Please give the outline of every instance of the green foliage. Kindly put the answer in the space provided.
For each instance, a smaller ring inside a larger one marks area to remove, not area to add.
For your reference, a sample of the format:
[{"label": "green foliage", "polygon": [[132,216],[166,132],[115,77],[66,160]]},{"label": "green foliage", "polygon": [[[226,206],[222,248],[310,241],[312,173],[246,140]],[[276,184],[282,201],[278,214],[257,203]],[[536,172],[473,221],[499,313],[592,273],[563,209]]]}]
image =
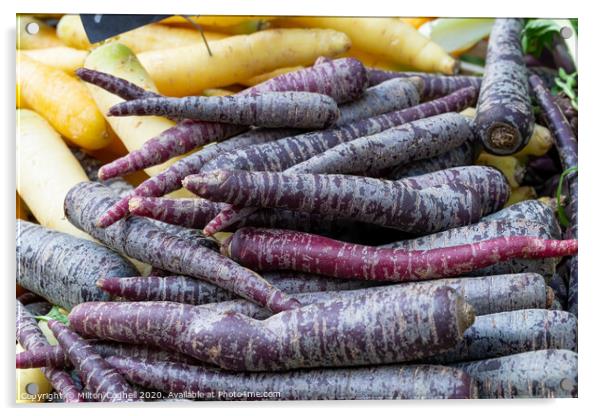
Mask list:
[{"label": "green foliage", "polygon": [[559,68],[558,75],[555,79],[555,85],[550,92],[555,96],[561,92],[565,94],[570,100],[572,105],[575,110],[578,110],[577,83],[577,71],[571,74],[567,74],[563,68]]},{"label": "green foliage", "polygon": [[40,316],[36,316],[36,319],[43,321],[47,321],[54,320],[58,321],[66,325],[69,325],[69,323],[67,315],[63,309],[56,305],[54,305],[51,309],[46,315]]},{"label": "green foliage", "polygon": [[521,38],[523,53],[532,55],[536,57],[540,56],[544,48],[551,47],[554,35],[559,34],[561,27],[554,21],[550,19],[532,19],[527,21],[522,31]]},{"label": "green foliage", "polygon": [[577,172],[577,167],[573,167],[564,171],[561,175],[559,179],[558,187],[556,192],[557,206],[557,210],[560,224],[565,227],[569,226],[570,222],[567,216],[562,203],[562,191],[564,179],[568,174],[575,173]]}]

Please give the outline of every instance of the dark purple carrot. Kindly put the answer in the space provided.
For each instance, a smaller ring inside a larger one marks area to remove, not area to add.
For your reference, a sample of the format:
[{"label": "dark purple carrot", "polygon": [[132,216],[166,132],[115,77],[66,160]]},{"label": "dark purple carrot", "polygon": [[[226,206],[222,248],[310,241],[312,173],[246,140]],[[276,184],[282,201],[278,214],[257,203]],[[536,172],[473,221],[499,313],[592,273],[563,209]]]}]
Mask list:
[{"label": "dark purple carrot", "polygon": [[455,364],[452,366],[468,373],[477,384],[479,398],[554,398],[577,397],[578,387],[578,354],[570,350],[548,349],[549,350],[532,351],[501,357],[471,362]]},{"label": "dark purple carrot", "polygon": [[[195,148],[214,141],[219,142],[245,130],[238,126],[216,123],[208,123],[190,120],[184,120],[175,126],[165,131],[158,136],[149,140],[139,149],[104,166],[99,173],[101,179],[108,179],[115,176],[119,176],[159,164],[175,156],[183,154]],[[342,103],[356,99],[362,94],[367,85],[365,68],[360,62],[352,58],[343,58],[324,63],[316,66],[281,75],[240,93],[241,94],[286,91],[304,91],[324,94],[331,97],[338,103]]]},{"label": "dark purple carrot", "polygon": [[[95,352],[104,358],[115,355],[132,358],[156,361],[167,361],[193,364],[197,361],[183,354],[152,347],[130,344],[117,343],[95,340],[87,340],[87,342],[93,346]],[[16,359],[16,368],[32,368],[45,367],[68,368],[73,366],[61,345],[49,345],[17,354]]]},{"label": "dark purple carrot", "polygon": [[[17,300],[16,303],[16,341],[27,351],[50,346],[46,338],[33,315]],[[57,392],[61,394],[63,400],[67,403],[83,401],[80,395],[80,392],[75,385],[69,374],[63,370],[51,367],[43,367],[42,371],[53,387]]]},{"label": "dark purple carrot", "polygon": [[[560,237],[545,224],[519,219],[521,220],[504,220],[481,222],[461,227],[454,228],[414,239],[398,241],[381,247],[408,250],[426,250],[456,246],[468,243],[476,243],[500,237],[514,237],[519,236],[546,239],[554,239]],[[468,275],[490,275],[512,273],[537,273],[549,279],[554,274],[558,260],[554,258],[532,259],[515,258],[507,261],[501,261],[487,267],[469,272]]]},{"label": "dark purple carrot", "polygon": [[41,296],[35,293],[31,292],[26,292],[21,295],[17,297],[17,299],[20,303],[24,305],[28,305],[28,304],[41,301],[45,301],[45,299]]},{"label": "dark purple carrot", "polygon": [[530,258],[534,259],[569,256],[577,253],[577,240],[550,240],[531,237],[499,237],[475,243],[458,245],[427,250],[410,250],[373,247],[341,242],[329,238],[293,231],[245,228],[237,231],[222,247],[223,251],[238,262],[255,270],[291,270],[315,273],[338,278],[397,282],[415,281],[457,276],[515,258]]},{"label": "dark purple carrot", "polygon": [[[578,180],[576,171],[578,163],[578,152],[577,141],[567,120],[554,101],[552,95],[537,76],[531,76],[529,80],[538,103],[542,109],[545,119],[553,135],[562,166],[563,170],[567,173],[570,201],[569,205],[570,219],[569,235],[573,238],[578,238]],[[572,260],[571,275],[569,281],[569,290],[568,309],[576,314],[578,309],[578,277],[577,256]]]},{"label": "dark purple carrot", "polygon": [[61,347],[67,354],[71,362],[81,375],[85,386],[94,396],[94,401],[109,402],[122,402],[137,401],[138,397],[137,393],[118,372],[99,355],[95,351],[93,346],[67,327],[57,321],[51,320],[47,324]]},{"label": "dark purple carrot", "polygon": [[46,315],[52,309],[53,305],[46,301],[42,301],[38,302],[35,302],[27,304],[26,307],[30,313],[31,313],[35,316],[39,316]]},{"label": "dark purple carrot", "polygon": [[[476,398],[476,387],[468,376],[461,371],[442,366],[417,365],[403,366],[385,366],[333,369],[319,369],[272,373],[233,373],[211,368],[175,363],[152,361],[119,357],[111,357],[106,360],[129,381],[145,388],[178,394],[203,395],[211,396],[219,400],[365,400],[424,399]],[[268,392],[278,392],[274,395],[264,395]]]},{"label": "dark purple carrot", "polygon": [[[139,217],[131,217],[108,228],[101,228],[96,225],[96,218],[117,200],[108,188],[93,182],[76,184],[65,197],[65,215],[72,224],[85,231],[117,252],[137,259],[152,266],[178,274],[183,274],[208,281],[268,308],[274,312],[299,307],[299,302],[275,288],[254,272],[240,266],[231,260],[207,248],[198,241],[181,238],[162,230],[146,219]],[[129,277],[137,273],[128,273]]]},{"label": "dark purple carrot", "polygon": [[556,349],[577,350],[577,320],[575,316],[565,311],[538,309],[525,309],[487,315],[477,316],[474,323],[464,334],[464,338],[454,348],[435,356],[430,357],[422,361],[426,363],[448,363],[477,360],[498,357],[530,351],[549,349]]},{"label": "dark purple carrot", "polygon": [[[236,295],[211,284],[186,276],[147,276],[145,277],[104,278],[98,280],[97,285],[102,289],[113,296],[132,301],[167,301],[197,305],[239,299]],[[289,294],[296,294],[311,292],[317,292],[351,290],[371,286],[372,282],[366,282],[335,279],[301,273],[289,272],[272,272],[263,275],[266,280],[282,291]]]},{"label": "dark purple carrot", "polygon": [[558,32],[552,36],[552,42],[550,51],[557,68],[562,68],[567,74],[571,74],[577,71],[574,61],[569,51],[565,41]]},{"label": "dark purple carrot", "polygon": [[530,99],[527,72],[523,59],[521,44],[522,19],[496,19],[489,40],[485,71],[477,105],[477,113],[474,121],[476,133],[487,151],[497,155],[507,155],[517,152],[527,144],[534,127],[534,119],[533,110]]},{"label": "dark purple carrot", "polygon": [[306,92],[267,92],[265,93],[207,97],[195,96],[179,98],[166,97],[156,98],[146,98],[119,103],[110,108],[108,115],[113,116],[148,115],[170,116],[171,117],[248,126],[252,125],[261,127],[276,128],[291,127],[295,128],[314,129],[326,128],[334,124],[340,115],[336,102],[326,95]]},{"label": "dark purple carrot", "polygon": [[410,292],[396,288],[318,303],[280,313],[262,321],[253,319],[237,313],[218,313],[209,307],[163,302],[92,302],[80,305],[71,311],[69,319],[74,328],[83,336],[162,347],[185,353],[203,362],[213,364],[225,369],[239,371],[270,371],[312,367],[331,367],[385,364],[413,360],[437,354],[455,345],[475,319],[471,307],[449,287],[437,288],[417,288]]},{"label": "dark purple carrot", "polygon": [[475,159],[475,151],[473,143],[467,142],[438,156],[427,159],[420,160],[410,163],[402,163],[387,173],[387,179],[396,180],[408,177],[421,175],[435,172],[440,170],[463,166],[467,166],[473,164]]},{"label": "dark purple carrot", "polygon": [[96,300],[108,300],[108,295],[98,288],[95,283],[100,277],[125,276],[137,273],[136,269],[128,260],[106,247],[95,242],[78,238],[61,232],[51,230],[26,221],[16,220],[16,249],[17,271],[16,280],[19,285],[41,296],[50,302],[68,309],[79,303]]},{"label": "dark purple carrot", "polygon": [[[475,189],[461,184],[442,185],[419,191],[411,189],[399,183],[378,179],[343,175],[294,174],[267,172],[225,171],[216,171],[189,176],[182,182],[185,188],[202,197],[219,202],[227,202],[236,206],[280,208],[323,215],[331,215],[341,218],[394,228],[409,232],[426,233],[476,222],[481,216],[480,197]],[[219,222],[211,231],[221,228]],[[208,231],[208,225],[203,232]]]},{"label": "dark purple carrot", "polygon": [[522,221],[526,221],[541,224],[547,231],[549,238],[558,239],[562,236],[560,226],[556,218],[555,211],[550,205],[539,200],[527,200],[510,206],[482,218],[480,222],[501,221],[507,222]]},{"label": "dark purple carrot", "polygon": [[465,87],[473,87],[479,90],[481,83],[482,77],[462,75],[447,76],[445,75],[416,72],[404,72],[388,71],[371,68],[367,68],[368,82],[370,86],[378,85],[391,79],[415,77],[422,79],[424,83],[424,87],[422,95],[422,101],[427,101],[445,96]]},{"label": "dark purple carrot", "polygon": [[163,97],[160,94],[146,90],[133,83],[121,78],[114,76],[110,74],[82,67],[76,70],[76,75],[83,81],[97,86],[117,96],[126,100],[133,100],[143,98],[152,98]]}]

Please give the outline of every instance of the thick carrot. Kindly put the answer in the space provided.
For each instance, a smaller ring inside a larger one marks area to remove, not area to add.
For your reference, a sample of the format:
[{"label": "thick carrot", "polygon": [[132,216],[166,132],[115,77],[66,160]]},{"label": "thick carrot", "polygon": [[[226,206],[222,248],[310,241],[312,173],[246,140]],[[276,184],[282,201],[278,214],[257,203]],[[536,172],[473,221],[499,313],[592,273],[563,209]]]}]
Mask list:
[{"label": "thick carrot", "polygon": [[554,349],[533,351],[501,357],[465,363],[456,363],[452,366],[468,373],[478,385],[478,398],[554,398],[577,397],[578,390],[577,371],[577,353],[568,350]]},{"label": "thick carrot", "polygon": [[518,221],[526,221],[538,223],[544,226],[551,238],[557,239],[561,237],[561,230],[555,215],[555,211],[550,205],[539,200],[530,200],[521,202],[505,208],[482,218],[481,222],[494,221],[503,221],[507,222]]},{"label": "thick carrot", "polygon": [[[187,363],[193,364],[197,361],[183,354],[156,348],[132,344],[117,343],[95,340],[88,340],[88,343],[92,345],[95,352],[104,358],[115,355],[119,356],[156,361],[167,361]],[[65,351],[60,345],[48,345],[17,354],[16,359],[16,368],[30,368],[47,367],[66,368],[73,367]]]},{"label": "thick carrot", "polygon": [[293,270],[320,274],[333,277],[351,279],[406,282],[456,276],[474,271],[497,263],[515,258],[540,258],[570,256],[577,253],[577,240],[549,240],[531,237],[499,237],[475,243],[465,244],[427,250],[410,250],[375,247],[346,243],[319,236],[294,231],[244,228],[237,231],[222,248],[224,252],[240,263],[256,270]]},{"label": "thick carrot", "polygon": [[[480,197],[475,189],[462,184],[441,185],[419,191],[411,189],[401,183],[372,178],[343,175],[293,174],[269,172],[254,172],[221,170],[189,176],[183,181],[183,186],[190,191],[202,197],[219,202],[227,202],[236,206],[250,207],[267,207],[288,209],[323,215],[332,215],[340,218],[374,224],[417,233],[431,232],[472,223],[478,221],[482,211]],[[206,234],[211,223],[203,230]],[[221,228],[213,227],[213,231]]]},{"label": "thick carrot", "polygon": [[534,125],[534,116],[529,94],[529,85],[521,47],[521,33],[523,26],[523,19],[496,19],[491,34],[488,46],[485,72],[480,91],[475,120],[475,129],[483,145],[488,152],[498,155],[507,155],[517,152],[526,145],[533,131]]},{"label": "thick carrot", "polygon": [[[183,154],[199,146],[215,141],[221,141],[243,131],[238,127],[221,124],[184,120],[177,125],[165,131],[158,136],[146,142],[143,147],[103,167],[101,177],[105,179],[135,171],[159,164],[175,156]],[[245,90],[239,94],[285,91],[303,91],[321,93],[329,96],[339,103],[352,100],[360,96],[365,89],[367,84],[365,69],[359,61],[349,58],[335,60],[297,71],[281,75],[256,86]]]},{"label": "thick carrot", "polygon": [[65,201],[65,215],[76,227],[85,230],[97,239],[118,252],[132,257],[156,267],[179,274],[184,274],[208,281],[264,306],[273,311],[281,311],[299,306],[299,302],[275,288],[255,273],[216,253],[193,240],[183,239],[160,229],[144,218],[132,217],[109,228],[100,228],[95,224],[96,218],[117,200],[107,188],[97,183],[81,183],[73,188],[67,195]]},{"label": "thick carrot", "polygon": [[[510,220],[482,221],[478,223],[455,228],[413,239],[395,242],[382,246],[388,248],[395,248],[407,250],[425,250],[455,246],[468,243],[476,243],[499,237],[508,237],[523,236],[547,239],[560,238],[546,224],[522,219],[520,220]],[[526,259],[517,258],[506,261],[501,261],[485,268],[469,272],[468,275],[488,275],[510,273],[520,273],[527,272],[538,273],[549,279],[554,273],[559,260],[554,258],[536,259]]]},{"label": "thick carrot", "polygon": [[481,84],[481,77],[462,75],[447,76],[445,75],[416,72],[407,72],[387,71],[371,68],[367,68],[368,84],[372,86],[380,84],[390,79],[416,77],[422,79],[424,83],[424,87],[422,95],[422,101],[427,101],[447,95],[460,89],[472,86],[478,90]]},{"label": "thick carrot", "polygon": [[157,98],[163,96],[153,91],[147,90],[129,81],[104,72],[82,67],[77,70],[76,74],[81,80],[97,86],[105,90],[126,100],[133,100],[143,98]]},{"label": "thick carrot", "polygon": [[[26,350],[34,350],[48,346],[49,344],[33,315],[17,300],[16,303],[16,338],[19,343]],[[45,367],[41,369],[45,376],[50,382],[55,390],[61,394],[64,401],[68,403],[71,402],[79,402],[83,401],[78,390],[74,384],[73,381],[68,373],[59,369],[51,367]]]},{"label": "thick carrot", "polygon": [[453,348],[441,354],[427,358],[424,362],[433,363],[448,363],[477,360],[498,357],[530,351],[550,349],[558,349],[577,350],[577,320],[575,316],[565,311],[537,309],[525,309],[478,316],[473,324],[464,334],[464,339]]},{"label": "thick carrot", "polygon": [[280,313],[260,322],[237,313],[217,313],[209,307],[163,302],[121,302],[117,303],[95,302],[83,304],[71,311],[69,319],[74,328],[84,336],[163,347],[182,352],[200,360],[229,370],[268,371],[298,368],[380,364],[408,361],[436,354],[455,345],[474,319],[471,307],[451,289],[445,288],[418,288],[410,293],[397,289],[364,294],[344,299],[335,299]]},{"label": "thick carrot", "polygon": [[70,360],[81,375],[86,387],[94,396],[95,401],[112,402],[137,401],[137,393],[116,370],[111,367],[101,356],[96,353],[93,346],[67,327],[57,321],[51,320],[48,325],[61,347],[67,354]]},{"label": "thick carrot", "polygon": [[[460,370],[453,370],[447,367],[423,365],[366,367],[350,369],[319,369],[272,373],[232,373],[210,368],[183,364],[118,357],[110,357],[107,361],[131,382],[146,388],[172,393],[187,394],[219,400],[366,400],[476,398],[476,388],[470,378]],[[263,396],[264,392],[278,392],[273,396]]]},{"label": "thick carrot", "polygon": [[469,165],[473,164],[475,156],[474,143],[467,142],[438,156],[409,163],[401,163],[386,174],[388,179],[394,180],[436,172],[440,170]]},{"label": "thick carrot", "polygon": [[124,276],[136,274],[136,269],[130,262],[108,248],[92,241],[82,239],[21,220],[17,220],[16,227],[17,246],[16,251],[18,270],[16,278],[19,285],[43,297],[52,303],[69,309],[79,303],[96,300],[109,300],[108,295],[94,285],[97,279],[106,276]]}]

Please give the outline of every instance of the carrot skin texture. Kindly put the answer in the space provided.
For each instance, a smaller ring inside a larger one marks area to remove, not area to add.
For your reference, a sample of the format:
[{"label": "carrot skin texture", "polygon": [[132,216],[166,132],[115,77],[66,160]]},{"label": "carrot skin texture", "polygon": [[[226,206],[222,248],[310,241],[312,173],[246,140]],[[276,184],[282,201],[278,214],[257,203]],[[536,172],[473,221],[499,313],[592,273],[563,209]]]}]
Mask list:
[{"label": "carrot skin texture", "polygon": [[67,353],[69,359],[80,373],[87,389],[96,394],[101,396],[99,401],[110,402],[137,401],[137,392],[124,380],[122,376],[105,361],[101,356],[96,353],[91,345],[77,334],[62,324],[57,321],[52,320],[48,322],[49,328],[55,336],[59,344]]},{"label": "carrot skin texture", "polygon": [[[115,343],[93,340],[87,340],[94,348],[95,352],[104,358],[117,355],[126,357],[156,361],[168,361],[194,364],[196,360],[182,354],[155,348],[130,344]],[[71,368],[72,364],[62,347],[59,345],[49,345],[45,347],[40,347],[33,350],[27,351],[17,354],[16,359],[16,368],[35,368],[42,367]]]},{"label": "carrot skin texture", "polygon": [[[556,104],[550,92],[544,85],[540,78],[535,75],[528,78],[532,87],[537,100],[543,111],[544,117],[552,133],[559,155],[563,170],[574,168],[578,167],[578,151],[577,140],[568,121],[562,112]],[[573,172],[567,176],[570,198],[569,206],[570,222],[569,235],[573,238],[578,238],[578,180],[577,173]],[[571,261],[569,284],[568,310],[576,314],[578,313],[578,259],[576,255]]]},{"label": "carrot skin texture", "polygon": [[510,355],[530,351],[550,349],[563,349],[577,351],[577,318],[572,314],[565,311],[538,309],[525,309],[498,313],[494,314],[478,316],[473,324],[464,334],[464,339],[453,348],[441,354],[422,360],[426,363],[450,363],[485,359]]},{"label": "carrot skin texture", "polygon": [[258,321],[237,313],[219,313],[206,306],[195,306],[165,302],[102,303],[94,302],[83,304],[73,309],[69,316],[70,322],[79,333],[104,339],[167,347],[228,370],[243,371],[269,371],[299,368],[380,364],[407,361],[438,353],[455,345],[474,318],[471,307],[451,289],[445,288],[415,290],[411,294],[395,289],[314,304],[277,314],[263,321]]},{"label": "carrot skin texture", "polygon": [[404,72],[388,71],[371,68],[367,68],[368,85],[372,86],[377,85],[392,79],[415,77],[422,79],[424,86],[422,96],[422,101],[427,101],[448,95],[462,88],[473,87],[478,90],[481,85],[481,77],[474,76],[458,75],[448,76],[444,75],[414,72]]},{"label": "carrot skin texture", "polygon": [[529,237],[500,237],[475,243],[428,250],[409,250],[372,247],[346,243],[319,236],[294,231],[245,228],[236,231],[222,249],[238,262],[256,270],[269,270],[280,269],[301,271],[339,278],[399,282],[424,280],[456,276],[514,258],[533,258],[560,257],[575,254],[577,250],[577,240],[548,240]]},{"label": "carrot skin texture", "polygon": [[476,132],[486,150],[491,153],[498,155],[506,155],[514,153],[522,149],[527,143],[532,134],[534,126],[534,116],[529,93],[528,74],[524,63],[520,38],[523,25],[522,19],[496,19],[489,40],[485,70],[477,105],[477,112],[474,120]]},{"label": "carrot skin texture", "polygon": [[97,239],[118,252],[138,259],[153,266],[179,274],[184,274],[208,281],[267,307],[274,312],[299,307],[299,302],[278,290],[255,273],[212,251],[197,241],[184,239],[163,231],[146,219],[138,217],[131,217],[108,228],[101,228],[95,225],[95,219],[118,199],[106,188],[97,183],[81,183],[70,190],[65,199],[65,216],[77,227],[85,230]]},{"label": "carrot skin texture", "polygon": [[[184,120],[155,138],[151,139],[140,149],[103,167],[100,173],[101,178],[106,179],[110,177],[121,175],[159,164],[175,156],[183,154],[199,146],[215,141],[221,141],[244,131],[241,127],[224,124]],[[366,88],[367,84],[365,69],[360,61],[350,58],[343,58],[312,67],[281,75],[242,92],[240,94],[285,91],[302,91],[322,93],[331,97],[338,103],[350,101],[360,96]]]},{"label": "carrot skin texture", "polygon": [[16,254],[18,270],[16,278],[18,284],[53,303],[69,309],[79,303],[96,300],[108,300],[108,296],[95,285],[96,280],[103,276],[109,277],[136,274],[136,268],[129,261],[113,251],[95,242],[81,239],[18,219],[16,224],[17,236]]},{"label": "carrot skin texture", "polygon": [[277,128],[289,127],[296,128],[325,128],[333,125],[339,117],[339,112],[336,102],[331,98],[322,94],[303,92],[268,92],[264,93],[208,97],[195,96],[179,98],[166,97],[154,98],[145,98],[123,102],[115,105],[109,109],[109,116],[154,115],[248,126],[252,125],[260,127]]},{"label": "carrot skin texture", "polygon": [[526,352],[502,357],[463,363],[452,364],[452,366],[467,372],[475,381],[478,387],[478,398],[553,398],[578,397],[578,382],[577,353],[568,350],[556,349],[543,350]]},{"label": "carrot skin texture", "polygon": [[419,160],[409,163],[403,163],[395,167],[386,175],[388,179],[395,180],[402,179],[408,177],[417,176],[442,170],[456,167],[472,165],[475,159],[475,150],[472,143],[468,142],[437,156],[427,159]]},{"label": "carrot skin texture", "polygon": [[[522,220],[492,221],[482,221],[478,223],[451,229],[413,239],[404,240],[384,245],[381,247],[406,250],[427,250],[447,247],[451,247],[468,243],[475,243],[499,237],[514,237],[519,236],[546,239],[555,239],[560,237],[545,225],[537,222]],[[558,260],[554,258],[536,259],[528,259],[517,258],[506,261],[501,261],[487,267],[465,273],[472,276],[530,272],[540,274],[547,279],[551,278],[555,271]]]},{"label": "carrot skin texture", "polygon": [[218,395],[222,391],[249,391],[259,392],[276,391],[280,393],[274,400],[369,400],[459,398],[475,398],[475,386],[469,377],[461,371],[441,366],[384,366],[348,369],[325,369],[303,370],[280,373],[230,373],[215,369],[177,363],[150,361],[119,357],[111,357],[107,360],[128,380],[144,387],[167,392],[196,394],[200,393],[213,394],[219,399],[226,400],[234,399]]},{"label": "carrot skin texture", "polygon": [[83,81],[97,86],[105,90],[126,100],[133,100],[143,98],[153,98],[162,97],[162,95],[151,91],[146,90],[133,83],[121,78],[114,76],[110,74],[82,67],[76,71],[76,75]]},{"label": "carrot skin texture", "polygon": [[[23,347],[27,351],[49,346],[47,339],[39,327],[37,322],[33,315],[17,300],[16,303],[16,339]],[[69,374],[63,370],[51,367],[43,367],[42,371],[55,390],[61,394],[63,399],[67,403],[73,403],[83,401],[78,390]]]}]

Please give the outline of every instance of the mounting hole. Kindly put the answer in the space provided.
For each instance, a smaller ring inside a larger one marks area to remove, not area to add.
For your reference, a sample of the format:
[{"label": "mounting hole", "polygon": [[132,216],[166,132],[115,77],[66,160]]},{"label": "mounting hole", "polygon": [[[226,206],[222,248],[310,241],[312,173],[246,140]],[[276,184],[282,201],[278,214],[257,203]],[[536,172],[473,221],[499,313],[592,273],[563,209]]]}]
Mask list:
[{"label": "mounting hole", "polygon": [[30,35],[35,35],[39,32],[40,28],[39,24],[35,22],[31,22],[25,25],[26,34],[27,33]]},{"label": "mounting hole", "polygon": [[560,34],[563,39],[569,39],[573,34],[573,29],[567,26],[565,26],[560,29]]}]

